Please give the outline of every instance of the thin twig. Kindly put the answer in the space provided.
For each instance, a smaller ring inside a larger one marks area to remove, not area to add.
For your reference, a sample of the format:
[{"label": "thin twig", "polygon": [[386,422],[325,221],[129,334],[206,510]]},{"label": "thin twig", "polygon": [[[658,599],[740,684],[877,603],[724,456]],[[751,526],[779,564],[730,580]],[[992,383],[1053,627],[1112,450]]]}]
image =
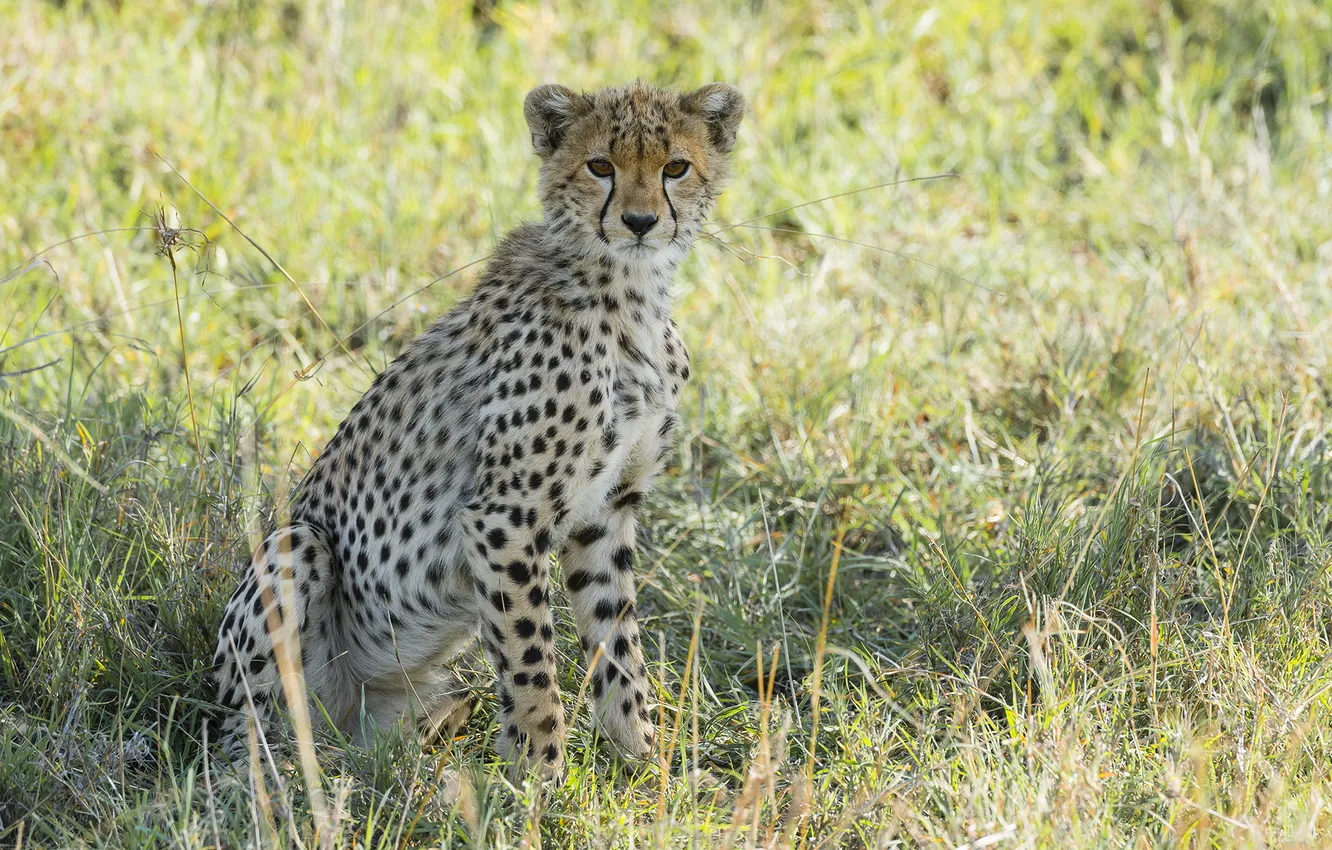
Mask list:
[{"label": "thin twig", "polygon": [[6,283],[32,269],[35,265],[36,260],[45,254],[67,244],[84,239],[111,233],[126,232],[155,231],[155,227],[139,227],[112,228],[82,233],[53,244],[32,255],[22,263],[0,278],[0,284]]},{"label": "thin twig", "polygon": [[781,256],[760,254],[742,246],[705,233],[704,237],[725,246],[731,253],[743,262],[748,262],[742,254],[746,254],[755,259],[763,259],[776,260],[785,264],[797,274],[804,277],[812,277],[809,273],[802,271],[797,264]]},{"label": "thin twig", "polygon": [[716,235],[735,228],[801,208],[831,200],[893,186],[962,176],[960,172],[952,171],[946,173],[896,180],[856,189],[797,204],[735,223],[727,224],[716,230],[708,232],[708,235]]},{"label": "thin twig", "polygon": [[214,839],[214,845],[218,848],[222,848],[216,813],[217,807],[215,802],[209,763],[209,725],[205,723],[202,730],[203,742],[202,741],[203,770],[209,813]]},{"label": "thin twig", "polygon": [[847,517],[844,513],[840,524],[826,584],[820,628],[817,639],[811,693],[811,735],[807,768],[807,780],[812,786],[814,765],[816,760],[818,725],[820,710],[820,697],[822,672],[824,656],[827,649],[827,639],[833,594],[847,526]]},{"label": "thin twig", "polygon": [[[343,343],[398,306],[437,283],[489,259],[490,254],[457,267],[407,294],[364,322],[339,341],[339,346],[344,348]],[[295,373],[293,378],[265,407],[255,419],[261,419],[276,402],[297,383],[306,380],[318,365],[327,359],[327,353],[318,357],[305,367]]]},{"label": "thin twig", "polygon": [[36,372],[50,367],[56,365],[61,362],[63,358],[57,358],[41,365],[10,372],[0,372],[0,379],[16,377]]},{"label": "thin twig", "polygon": [[[804,778],[804,787],[807,800],[812,798],[814,787],[814,773],[816,758],[824,655],[826,651],[832,599],[848,521],[844,506],[825,589],[820,628],[816,641],[815,655],[811,689],[811,728],[808,755]],[[809,819],[802,819],[796,845],[802,844]]]},{"label": "thin twig", "polygon": [[306,305],[323,327],[337,339],[337,344],[360,370],[369,374],[366,366],[360,363],[346,346],[344,340],[337,335],[315,307],[298,283],[273,256],[242,230],[219,208],[205,196],[172,164],[159,153],[155,152],[155,156],[170,168],[176,176],[215,212],[221,217],[241,236],[265,257],[293,286]]},{"label": "thin twig", "polygon": [[188,356],[178,282],[178,270],[174,255],[174,250],[180,242],[180,235],[183,229],[168,227],[165,209],[159,208],[153,217],[157,229],[159,246],[158,253],[168,260],[172,272],[173,288],[178,324],[178,328],[182,358],[182,367],[187,391],[188,407],[199,466],[199,474],[203,476],[205,464],[202,451],[188,361]]},{"label": "thin twig", "polygon": [[735,227],[801,235],[812,238],[822,238],[869,249],[894,256],[923,266],[941,274],[961,281],[1000,297],[1006,297],[1004,294],[947,269],[914,256],[872,244],[827,234],[810,232],[792,228],[782,228],[748,224],[740,224]]}]

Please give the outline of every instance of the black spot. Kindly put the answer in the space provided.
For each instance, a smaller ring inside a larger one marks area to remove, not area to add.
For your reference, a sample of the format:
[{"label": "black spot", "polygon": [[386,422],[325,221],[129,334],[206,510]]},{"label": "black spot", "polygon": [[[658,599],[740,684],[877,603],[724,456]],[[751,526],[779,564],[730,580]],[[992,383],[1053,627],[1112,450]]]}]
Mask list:
[{"label": "black spot", "polygon": [[623,510],[627,508],[636,508],[640,506],[643,500],[643,494],[638,491],[628,491],[618,496],[613,503],[614,510]]},{"label": "black spot", "polygon": [[612,561],[615,567],[623,573],[632,569],[633,561],[633,551],[631,547],[623,546],[616,549],[612,556]]},{"label": "black spot", "polygon": [[573,533],[572,538],[575,542],[583,546],[589,546],[599,540],[608,532],[604,525],[589,525]]},{"label": "black spot", "polygon": [[520,560],[515,560],[508,565],[507,570],[510,579],[517,584],[524,585],[530,580],[531,574],[527,564]]}]

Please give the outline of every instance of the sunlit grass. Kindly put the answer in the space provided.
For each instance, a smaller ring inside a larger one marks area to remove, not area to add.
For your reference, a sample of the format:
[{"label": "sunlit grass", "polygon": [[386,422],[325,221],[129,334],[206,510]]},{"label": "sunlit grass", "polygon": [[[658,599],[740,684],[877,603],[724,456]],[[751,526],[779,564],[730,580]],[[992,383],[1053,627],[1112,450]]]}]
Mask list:
[{"label": "sunlit grass", "polygon": [[[271,513],[378,370],[470,286],[497,236],[538,211],[521,98],[538,81],[591,87],[637,77],[682,88],[724,78],[751,99],[714,240],[702,240],[680,277],[676,314],[695,363],[676,460],[645,512],[643,623],[671,752],[667,770],[617,761],[577,709],[565,785],[547,797],[507,786],[490,744],[495,714],[482,663],[474,666],[482,707],[455,742],[429,751],[397,738],[360,752],[320,746],[321,779],[337,846],[542,846],[1321,847],[1332,842],[1332,396],[1327,386],[1332,328],[1332,14],[1314,0],[1188,2],[735,4],[385,2],[96,4],[0,0],[0,844],[29,846],[314,846],[314,824],[299,770],[268,777],[262,800],[228,782],[201,743],[211,693],[204,678],[219,615],[247,547],[247,512]],[[561,635],[565,692],[579,690],[576,643]],[[189,238],[163,256],[163,225]],[[844,192],[951,171],[956,177]]]}]

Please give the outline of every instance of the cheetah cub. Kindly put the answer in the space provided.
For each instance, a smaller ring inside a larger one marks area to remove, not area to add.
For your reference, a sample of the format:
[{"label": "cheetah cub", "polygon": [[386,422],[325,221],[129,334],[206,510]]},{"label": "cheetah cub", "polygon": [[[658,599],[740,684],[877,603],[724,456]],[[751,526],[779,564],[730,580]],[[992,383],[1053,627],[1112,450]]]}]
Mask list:
[{"label": "cheetah cub", "polygon": [[426,331],[372,383],[309,471],[291,508],[291,522],[268,537],[226,608],[214,660],[219,701],[229,709],[221,731],[228,756],[245,760],[251,719],[273,740],[275,711],[286,703],[272,641],[294,647],[296,635],[313,718],[327,720],[362,744],[379,728],[410,721],[426,736],[456,726],[470,704],[447,666],[479,633],[493,665],[501,714],[500,748],[517,771],[562,772],[565,720],[557,679],[550,600],[551,552],[555,552],[588,661],[596,722],[630,756],[645,757],[654,746],[647,675],[635,612],[634,552],[637,508],[669,452],[689,360],[671,315],[672,275],[687,254],[720,191],[745,105],[735,87],[716,82],[686,95],[638,84],[581,94],[559,85],[539,85],[525,99],[524,112],[540,167],[541,222],[520,226],[500,242],[475,291]]}]

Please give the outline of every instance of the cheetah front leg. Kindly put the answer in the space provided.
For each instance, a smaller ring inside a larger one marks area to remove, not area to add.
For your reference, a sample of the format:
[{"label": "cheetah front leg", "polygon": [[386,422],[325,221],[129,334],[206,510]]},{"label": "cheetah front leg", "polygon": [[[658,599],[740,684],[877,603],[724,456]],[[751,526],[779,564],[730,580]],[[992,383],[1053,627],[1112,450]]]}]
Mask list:
[{"label": "cheetah front leg", "polygon": [[635,513],[642,491],[630,488],[618,494],[596,520],[572,533],[562,554],[561,565],[587,659],[595,715],[602,730],[629,755],[641,758],[651,754],[655,732],[647,708],[649,684],[635,612],[636,585],[633,564],[637,523]]},{"label": "cheetah front leg", "polygon": [[561,775],[563,769],[565,718],[557,682],[553,619],[549,601],[549,553],[557,531],[567,526],[569,494],[577,493],[586,481],[590,439],[586,422],[570,404],[561,411],[553,400],[544,405],[535,400],[524,408],[498,406],[483,417],[476,494],[463,516],[467,556],[477,593],[482,639],[496,673],[496,688],[501,710],[500,750],[511,762],[517,774],[529,768],[549,777]]},{"label": "cheetah front leg", "polygon": [[565,719],[558,687],[553,640],[554,630],[548,590],[549,526],[540,530],[527,526],[527,516],[543,513],[532,504],[487,502],[472,510],[469,519],[471,561],[482,622],[482,640],[496,673],[496,689],[501,709],[499,749],[512,765],[515,777],[530,768],[545,776],[559,776],[563,766]]}]

